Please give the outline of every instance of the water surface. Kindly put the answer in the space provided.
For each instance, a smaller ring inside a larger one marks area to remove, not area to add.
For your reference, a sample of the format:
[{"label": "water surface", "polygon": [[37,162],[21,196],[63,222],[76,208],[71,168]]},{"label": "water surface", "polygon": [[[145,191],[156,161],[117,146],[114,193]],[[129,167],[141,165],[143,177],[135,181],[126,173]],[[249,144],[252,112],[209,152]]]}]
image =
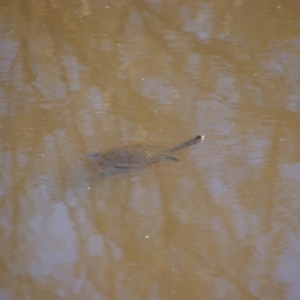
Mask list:
[{"label": "water surface", "polygon": [[[185,2],[149,1],[19,1],[0,1],[0,212],[1,252],[0,299],[122,299],[282,299],[297,300],[300,296],[300,138],[300,69],[299,6],[296,1],[189,1]],[[169,160],[147,167],[133,169],[110,176],[99,176],[95,163],[86,160],[86,154],[137,142],[169,147],[198,135],[205,134],[205,142],[177,153],[178,163]]]}]

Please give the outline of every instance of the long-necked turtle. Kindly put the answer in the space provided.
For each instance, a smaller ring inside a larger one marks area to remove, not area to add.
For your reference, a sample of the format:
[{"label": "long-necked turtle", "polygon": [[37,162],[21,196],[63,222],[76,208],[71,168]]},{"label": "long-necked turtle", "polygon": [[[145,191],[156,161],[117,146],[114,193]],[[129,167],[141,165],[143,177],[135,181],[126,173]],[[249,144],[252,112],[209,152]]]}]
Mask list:
[{"label": "long-necked turtle", "polygon": [[147,165],[156,163],[163,159],[172,159],[178,161],[178,160],[169,154],[184,148],[204,141],[204,135],[199,135],[194,138],[187,141],[171,148],[165,149],[159,148],[161,147],[145,144],[138,144],[128,145],[123,147],[111,149],[104,153],[90,154],[90,155],[98,159],[99,165],[107,166],[111,166],[115,168],[127,168],[131,167]]}]

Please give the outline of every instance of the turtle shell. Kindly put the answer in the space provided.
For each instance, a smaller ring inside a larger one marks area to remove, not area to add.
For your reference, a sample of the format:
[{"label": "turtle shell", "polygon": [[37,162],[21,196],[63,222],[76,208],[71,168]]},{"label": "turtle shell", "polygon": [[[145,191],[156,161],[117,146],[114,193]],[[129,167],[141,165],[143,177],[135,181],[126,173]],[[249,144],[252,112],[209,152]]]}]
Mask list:
[{"label": "turtle shell", "polygon": [[118,148],[112,149],[102,154],[98,154],[97,156],[99,164],[115,166],[116,167],[124,168],[136,166],[140,166],[152,164],[156,163],[165,158],[167,158],[169,151],[156,146],[144,144],[138,144],[134,145],[130,145]]}]

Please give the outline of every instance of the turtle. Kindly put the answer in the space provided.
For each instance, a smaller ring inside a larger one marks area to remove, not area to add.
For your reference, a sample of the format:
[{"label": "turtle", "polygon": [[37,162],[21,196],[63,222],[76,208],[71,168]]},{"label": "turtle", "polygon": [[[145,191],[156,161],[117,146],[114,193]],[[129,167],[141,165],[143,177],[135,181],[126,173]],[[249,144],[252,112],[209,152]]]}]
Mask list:
[{"label": "turtle", "polygon": [[91,153],[90,156],[96,158],[100,166],[110,166],[114,168],[121,169],[125,169],[138,166],[143,166],[152,164],[157,163],[163,159],[170,159],[178,162],[178,159],[169,155],[174,152],[175,152],[184,148],[204,141],[204,135],[197,135],[196,137],[185,142],[170,148],[164,149],[160,147],[152,145],[146,144],[137,144],[127,145],[119,148],[115,148],[107,151],[103,153]]}]

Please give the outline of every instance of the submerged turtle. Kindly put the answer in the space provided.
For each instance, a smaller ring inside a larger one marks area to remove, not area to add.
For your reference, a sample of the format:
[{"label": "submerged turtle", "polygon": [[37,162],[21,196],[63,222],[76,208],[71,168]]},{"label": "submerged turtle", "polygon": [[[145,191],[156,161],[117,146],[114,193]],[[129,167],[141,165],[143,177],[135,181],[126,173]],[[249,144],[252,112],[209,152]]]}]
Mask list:
[{"label": "submerged turtle", "polygon": [[157,146],[150,145],[144,144],[138,144],[128,145],[123,147],[117,148],[112,149],[104,153],[90,154],[93,157],[97,158],[100,166],[110,166],[114,168],[122,169],[127,168],[138,166],[142,166],[156,163],[163,159],[171,159],[177,161],[179,160],[169,155],[174,152],[203,141],[204,139],[204,135],[199,135],[194,138],[187,141],[171,148],[163,149]]}]

